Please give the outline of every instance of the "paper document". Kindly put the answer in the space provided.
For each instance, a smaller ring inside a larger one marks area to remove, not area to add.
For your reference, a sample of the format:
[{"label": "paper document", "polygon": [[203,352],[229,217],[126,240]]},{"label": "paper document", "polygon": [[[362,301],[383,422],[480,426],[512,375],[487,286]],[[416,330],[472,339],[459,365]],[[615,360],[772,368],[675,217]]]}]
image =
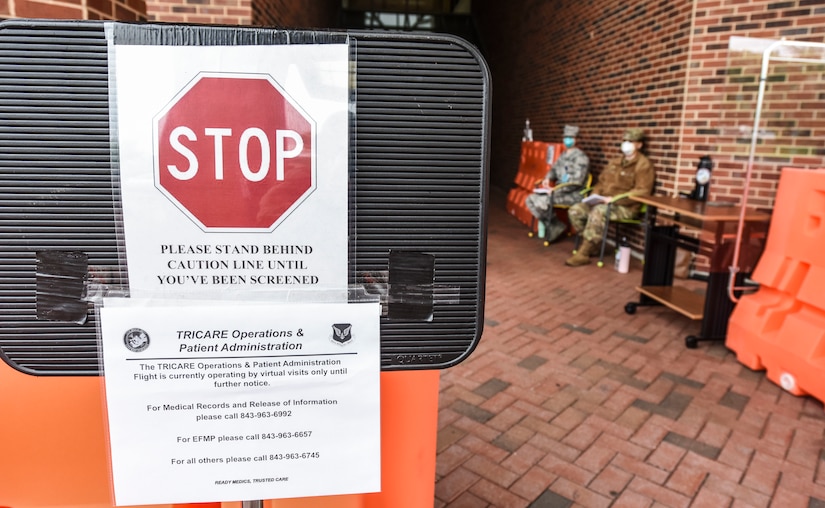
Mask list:
[{"label": "paper document", "polygon": [[130,298],[118,303],[108,299],[100,310],[113,489],[116,506],[230,501],[240,499],[272,499],[377,492],[381,489],[380,450],[380,304],[272,304],[243,301],[198,305],[166,299],[160,306],[146,300]]},{"label": "paper document", "polygon": [[596,194],[591,194],[583,199],[582,202],[586,204],[591,206],[608,202],[612,198]]}]

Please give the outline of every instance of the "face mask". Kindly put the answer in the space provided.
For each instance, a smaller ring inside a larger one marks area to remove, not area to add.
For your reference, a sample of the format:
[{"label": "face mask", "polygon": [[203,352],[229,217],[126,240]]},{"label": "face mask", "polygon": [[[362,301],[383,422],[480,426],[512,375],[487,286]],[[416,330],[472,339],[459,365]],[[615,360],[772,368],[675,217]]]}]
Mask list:
[{"label": "face mask", "polygon": [[625,156],[629,157],[633,155],[634,154],[636,150],[635,145],[633,142],[629,141],[624,141],[621,145],[621,150]]},{"label": "face mask", "polygon": [[575,141],[575,139],[571,137],[564,137],[563,139],[563,143],[566,148],[570,148],[574,145]]}]

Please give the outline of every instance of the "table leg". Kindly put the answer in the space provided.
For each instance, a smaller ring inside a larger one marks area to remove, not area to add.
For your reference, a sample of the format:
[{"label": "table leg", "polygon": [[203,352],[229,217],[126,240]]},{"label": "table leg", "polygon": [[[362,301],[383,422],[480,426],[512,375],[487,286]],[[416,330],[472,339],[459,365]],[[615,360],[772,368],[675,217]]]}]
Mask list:
[{"label": "table leg", "polygon": [[[678,226],[654,226],[648,221],[655,220],[655,214],[653,218],[647,217],[647,220],[642,281],[642,286],[670,286],[673,282],[674,267],[678,232]],[[660,303],[644,294],[640,294],[639,302],[628,302],[625,307],[625,313],[634,314],[638,306],[662,305]]]},{"label": "table leg", "polygon": [[[709,278],[706,293],[701,330],[698,336],[691,335],[686,337],[685,342],[687,348],[697,348],[699,341],[725,341],[729,318],[735,305],[728,295],[728,282],[729,274],[722,272],[711,272]],[[744,273],[736,276],[735,286],[741,286],[744,281]]]}]

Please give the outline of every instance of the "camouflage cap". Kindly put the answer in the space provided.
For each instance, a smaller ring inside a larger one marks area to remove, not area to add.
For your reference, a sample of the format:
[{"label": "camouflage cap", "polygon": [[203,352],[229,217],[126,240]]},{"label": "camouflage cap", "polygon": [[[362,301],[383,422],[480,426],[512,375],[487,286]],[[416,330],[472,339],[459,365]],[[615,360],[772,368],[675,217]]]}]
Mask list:
[{"label": "camouflage cap", "polygon": [[623,136],[623,141],[643,141],[645,137],[643,129],[637,128],[631,128],[626,130]]},{"label": "camouflage cap", "polygon": [[579,127],[570,125],[566,125],[564,126],[563,135],[565,137],[576,137],[579,131]]}]

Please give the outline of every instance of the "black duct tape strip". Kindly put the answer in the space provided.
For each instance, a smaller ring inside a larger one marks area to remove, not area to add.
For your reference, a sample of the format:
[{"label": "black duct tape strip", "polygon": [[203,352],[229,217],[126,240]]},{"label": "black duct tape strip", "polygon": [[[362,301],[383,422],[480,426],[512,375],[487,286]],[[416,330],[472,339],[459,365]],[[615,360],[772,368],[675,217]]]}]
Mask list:
[{"label": "black duct tape strip", "polygon": [[46,250],[36,252],[36,312],[37,318],[42,320],[72,322],[81,324],[85,322],[87,317],[87,304],[83,299],[86,278],[88,271],[88,255],[82,252]]},{"label": "black duct tape strip", "polygon": [[273,45],[296,44],[335,44],[348,42],[348,35],[343,32],[295,30],[284,30],[256,27],[180,25],[164,24],[136,24],[116,22],[106,22],[111,29],[110,33],[114,44],[123,45],[201,46],[238,45]]},{"label": "black duct tape strip", "polygon": [[389,269],[388,320],[430,321],[433,317],[433,304],[434,256],[425,253],[405,251],[391,251],[389,257]]}]

